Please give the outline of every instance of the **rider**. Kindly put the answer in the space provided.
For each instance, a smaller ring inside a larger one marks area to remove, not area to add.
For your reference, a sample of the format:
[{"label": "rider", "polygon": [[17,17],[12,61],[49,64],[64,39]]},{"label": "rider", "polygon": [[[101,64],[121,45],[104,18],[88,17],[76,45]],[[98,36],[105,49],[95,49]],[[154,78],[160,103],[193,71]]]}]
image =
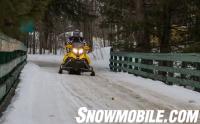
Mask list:
[{"label": "rider", "polygon": [[[63,71],[64,67],[69,68],[69,73],[74,68],[76,67],[73,67],[78,65],[77,69],[79,69],[78,72],[79,73],[81,73],[81,71],[87,71],[91,72],[91,75],[95,75],[95,74],[92,67],[90,65],[91,63],[90,58],[88,54],[90,50],[90,46],[89,45],[84,39],[82,36],[81,32],[79,30],[75,30],[72,34],[73,35],[69,37],[65,45],[65,47],[67,51],[65,55],[64,56],[63,61],[60,67],[59,73],[62,73],[62,69]],[[81,67],[83,68],[78,68]],[[77,71],[76,69],[75,71]]]},{"label": "rider", "polygon": [[[65,47],[67,51],[67,55],[66,53],[63,60],[63,64],[64,63],[68,55],[68,52],[69,54],[71,47],[72,49],[72,44],[75,43],[83,43],[84,44],[84,48],[85,50],[89,50],[90,49],[87,43],[81,35],[80,31],[79,30],[75,30],[73,33],[73,35],[69,37]],[[88,61],[89,61],[88,55],[87,57]]]},{"label": "rider", "polygon": [[68,42],[69,43],[78,43],[76,42],[84,43],[85,41],[83,37],[82,37],[80,32],[77,28],[73,33],[73,36],[69,37]]},{"label": "rider", "polygon": [[[69,37],[66,44],[66,49],[71,48],[73,42],[74,43],[80,43],[84,44],[85,47],[89,47],[87,42],[85,40],[81,35],[81,32],[77,29],[71,34],[73,35]],[[88,49],[90,48],[85,48]]]}]

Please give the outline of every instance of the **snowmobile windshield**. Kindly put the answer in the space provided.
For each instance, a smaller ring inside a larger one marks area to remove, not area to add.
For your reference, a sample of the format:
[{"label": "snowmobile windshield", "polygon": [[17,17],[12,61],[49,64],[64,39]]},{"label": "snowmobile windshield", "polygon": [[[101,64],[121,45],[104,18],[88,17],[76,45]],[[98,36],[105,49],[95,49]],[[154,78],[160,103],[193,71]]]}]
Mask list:
[{"label": "snowmobile windshield", "polygon": [[77,42],[78,43],[83,41],[83,38],[82,37],[78,37],[72,36],[74,37],[70,37],[69,40],[76,43]]},{"label": "snowmobile windshield", "polygon": [[84,47],[84,44],[82,43],[72,43],[73,47],[75,48],[79,48]]}]

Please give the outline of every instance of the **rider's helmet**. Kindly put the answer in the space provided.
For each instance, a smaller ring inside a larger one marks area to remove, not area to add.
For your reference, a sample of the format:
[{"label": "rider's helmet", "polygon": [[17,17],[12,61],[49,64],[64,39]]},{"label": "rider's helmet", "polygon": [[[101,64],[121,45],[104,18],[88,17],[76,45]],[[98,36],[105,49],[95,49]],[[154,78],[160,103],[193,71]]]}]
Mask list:
[{"label": "rider's helmet", "polygon": [[73,36],[76,37],[80,37],[81,35],[80,31],[77,29],[73,32]]}]

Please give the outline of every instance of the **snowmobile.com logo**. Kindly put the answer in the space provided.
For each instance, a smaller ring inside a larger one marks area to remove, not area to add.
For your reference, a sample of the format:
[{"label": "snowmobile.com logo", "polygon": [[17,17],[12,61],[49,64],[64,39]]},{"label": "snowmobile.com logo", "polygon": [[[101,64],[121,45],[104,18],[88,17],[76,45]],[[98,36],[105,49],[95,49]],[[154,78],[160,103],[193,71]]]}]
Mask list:
[{"label": "snowmobile.com logo", "polygon": [[79,123],[150,123],[154,124],[159,123],[173,123],[171,124],[178,123],[193,123],[191,124],[197,123],[199,115],[199,110],[173,110],[168,113],[169,112],[165,112],[165,110],[89,110],[85,107],[81,107],[78,111],[78,117],[76,117],[76,122]]}]

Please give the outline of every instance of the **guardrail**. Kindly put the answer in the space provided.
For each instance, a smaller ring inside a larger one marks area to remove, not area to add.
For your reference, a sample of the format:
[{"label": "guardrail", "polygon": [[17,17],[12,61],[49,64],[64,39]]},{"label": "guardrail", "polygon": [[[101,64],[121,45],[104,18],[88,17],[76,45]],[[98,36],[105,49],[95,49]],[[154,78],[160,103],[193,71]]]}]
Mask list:
[{"label": "guardrail", "polygon": [[156,80],[162,81],[169,85],[176,84],[183,86],[186,86],[193,87],[195,90],[200,91],[200,54],[186,53],[137,53],[117,52],[111,52],[110,65],[110,70],[117,72],[121,72],[121,71],[140,76],[151,79]]},{"label": "guardrail", "polygon": [[22,42],[18,41],[0,33],[0,103],[2,102],[4,98],[9,92],[12,87],[15,83],[18,78],[21,71],[26,62],[27,55],[26,54],[27,49]]}]

